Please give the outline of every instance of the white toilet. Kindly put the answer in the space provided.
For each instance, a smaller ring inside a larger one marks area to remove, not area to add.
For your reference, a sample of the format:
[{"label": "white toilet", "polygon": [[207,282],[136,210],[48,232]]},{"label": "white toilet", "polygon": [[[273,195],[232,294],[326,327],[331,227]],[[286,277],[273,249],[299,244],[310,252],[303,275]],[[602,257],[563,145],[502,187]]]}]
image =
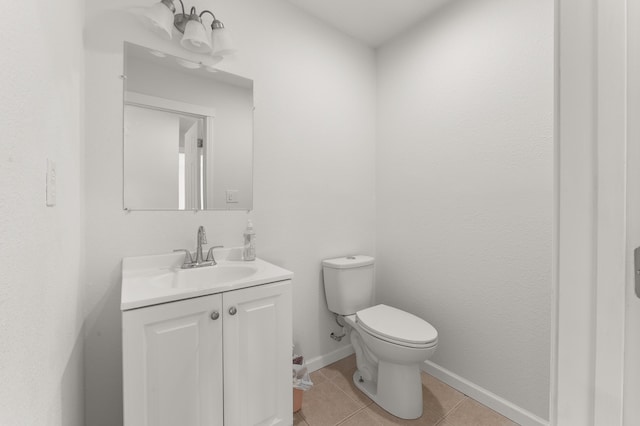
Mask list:
[{"label": "white toilet", "polygon": [[393,415],[405,419],[415,419],[421,416],[423,407],[420,365],[433,354],[437,345],[437,331],[429,323],[418,317],[398,309],[381,304],[372,306],[374,277],[374,258],[360,255],[323,260],[324,286],[329,310],[344,317],[348,327],[348,332],[356,354],[357,370],[353,376],[354,384],[378,405]]}]

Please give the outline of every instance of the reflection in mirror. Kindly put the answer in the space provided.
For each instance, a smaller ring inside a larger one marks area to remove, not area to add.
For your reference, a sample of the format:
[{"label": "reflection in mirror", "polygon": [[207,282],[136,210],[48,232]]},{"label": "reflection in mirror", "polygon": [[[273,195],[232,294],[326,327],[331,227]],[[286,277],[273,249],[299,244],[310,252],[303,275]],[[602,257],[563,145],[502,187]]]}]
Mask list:
[{"label": "reflection in mirror", "polygon": [[205,163],[204,154],[211,151],[204,143],[205,130],[204,123],[205,117],[155,109],[148,105],[136,105],[128,101],[124,108],[125,138],[128,142],[125,159],[125,179],[127,186],[125,193],[125,206],[144,207],[167,210],[188,210],[205,209],[206,174],[202,167]]},{"label": "reflection in mirror", "polygon": [[130,210],[252,210],[253,108],[253,84],[251,80],[210,68],[206,69],[198,64],[125,42],[124,145],[124,208]]}]

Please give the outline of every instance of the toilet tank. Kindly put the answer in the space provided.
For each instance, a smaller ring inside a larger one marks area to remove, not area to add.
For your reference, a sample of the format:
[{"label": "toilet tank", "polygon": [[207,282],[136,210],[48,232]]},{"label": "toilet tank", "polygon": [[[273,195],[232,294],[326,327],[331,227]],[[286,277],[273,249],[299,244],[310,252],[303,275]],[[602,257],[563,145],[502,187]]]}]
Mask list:
[{"label": "toilet tank", "polygon": [[374,272],[374,257],[358,255],[325,260],[322,262],[323,268],[324,285],[328,308],[332,312],[341,315],[350,315],[368,307],[372,306],[373,300]]}]

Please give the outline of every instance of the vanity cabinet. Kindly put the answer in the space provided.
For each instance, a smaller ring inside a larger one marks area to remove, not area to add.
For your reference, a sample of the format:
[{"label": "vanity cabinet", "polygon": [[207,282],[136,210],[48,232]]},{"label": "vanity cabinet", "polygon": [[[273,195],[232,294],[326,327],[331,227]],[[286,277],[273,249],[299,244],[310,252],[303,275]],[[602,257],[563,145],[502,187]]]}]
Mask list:
[{"label": "vanity cabinet", "polygon": [[292,425],[291,374],[292,313],[291,299],[291,280],[284,281],[129,310],[123,312],[124,426],[213,426]]}]

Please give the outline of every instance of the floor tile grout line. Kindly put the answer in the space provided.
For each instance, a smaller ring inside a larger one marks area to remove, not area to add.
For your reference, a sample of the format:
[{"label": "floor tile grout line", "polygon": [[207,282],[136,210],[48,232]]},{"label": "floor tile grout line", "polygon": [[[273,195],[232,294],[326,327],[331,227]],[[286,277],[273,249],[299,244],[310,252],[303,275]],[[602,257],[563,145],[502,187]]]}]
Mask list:
[{"label": "floor tile grout line", "polygon": [[358,405],[362,405],[364,406],[360,408],[365,408],[371,405],[374,402],[367,397],[370,401],[371,402],[366,403],[348,394],[343,390],[336,384],[332,382],[331,383],[343,393],[352,401]]},{"label": "floor tile grout line", "polygon": [[329,380],[329,382],[334,386],[348,398],[355,403],[359,405],[362,404],[365,406],[360,408],[365,408],[370,404],[365,404],[365,403],[359,400],[354,398],[347,393],[342,389],[335,383],[334,383],[333,379]]},{"label": "floor tile grout line", "polygon": [[320,371],[323,369],[319,369],[309,373],[310,375],[313,374],[318,374],[324,378],[326,380],[330,380],[325,374]]},{"label": "floor tile grout line", "polygon": [[444,417],[437,422],[434,426],[440,426],[445,422],[446,418],[446,416]]},{"label": "floor tile grout line", "polygon": [[353,417],[360,413],[368,408],[368,406],[364,406],[366,407],[363,407],[351,414],[344,419],[335,424],[334,426],[337,426],[343,424]]},{"label": "floor tile grout line", "polygon": [[[338,421],[334,426],[342,423],[347,420],[354,415],[363,410],[367,408],[369,405],[360,406],[360,404],[365,404],[360,401],[353,398],[344,391],[336,384],[332,380],[327,378],[327,383],[333,386],[333,388],[342,394],[348,399],[358,405],[358,407],[356,410],[349,414],[344,418]],[[310,426],[312,426],[310,422],[309,422],[301,411],[300,414],[305,422]]]},{"label": "floor tile grout line", "polygon": [[296,414],[297,415],[301,418],[305,425],[309,426],[309,424],[303,416],[301,411],[298,411],[293,413],[294,421],[295,421]]},{"label": "floor tile grout line", "polygon": [[[335,378],[329,379],[328,379],[330,383],[331,383],[336,387],[339,389],[348,397],[353,401],[358,404],[364,404],[364,409],[372,404],[373,404],[373,400],[370,398],[356,387],[356,391],[361,392],[369,401],[366,403],[360,400],[355,398],[348,394],[337,385],[334,381],[338,376],[333,377]],[[348,377],[341,376],[343,377],[348,381],[350,381]]]},{"label": "floor tile grout line", "polygon": [[435,426],[438,426],[445,422],[445,421],[453,412],[457,410],[459,406],[463,404],[465,401],[471,399],[467,395],[463,394],[464,397],[449,410],[443,417]]},{"label": "floor tile grout line", "polygon": [[468,396],[463,394],[465,396],[456,404],[445,414],[445,418],[449,416],[451,414],[456,410],[458,409],[460,405],[461,405],[468,400],[472,400],[473,399]]}]

